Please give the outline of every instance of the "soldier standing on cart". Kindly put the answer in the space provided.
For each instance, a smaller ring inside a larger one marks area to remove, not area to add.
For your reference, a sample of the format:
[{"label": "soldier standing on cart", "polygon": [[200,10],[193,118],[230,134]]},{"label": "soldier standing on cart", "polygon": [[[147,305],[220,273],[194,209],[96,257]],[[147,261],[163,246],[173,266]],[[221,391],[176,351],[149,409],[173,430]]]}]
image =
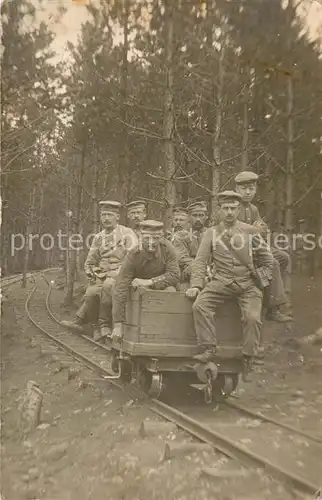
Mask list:
[{"label": "soldier standing on cart", "polygon": [[[215,317],[217,309],[224,302],[232,297],[236,297],[241,311],[243,330],[243,351],[246,368],[250,365],[253,357],[257,352],[260,337],[263,288],[268,285],[272,270],[273,258],[267,245],[260,235],[250,233],[253,227],[237,220],[241,198],[239,194],[232,191],[224,191],[218,195],[219,206],[219,224],[207,230],[200,245],[196,258],[192,266],[190,289],[186,291],[186,296],[192,299],[196,299],[193,305],[193,315],[198,342],[202,352],[194,358],[201,362],[207,362],[213,360],[216,353]],[[211,280],[205,284],[207,264],[212,263]],[[253,254],[259,268],[254,269]]]},{"label": "soldier standing on cart", "polygon": [[89,285],[86,290],[82,304],[77,312],[75,321],[65,321],[61,323],[73,330],[83,333],[85,324],[89,323],[89,317],[93,318],[93,311],[96,311],[94,322],[94,339],[96,340],[111,335],[112,317],[112,294],[116,277],[123,261],[130,250],[136,246],[138,241],[134,232],[129,228],[119,224],[121,203],[114,201],[102,201],[99,203],[100,209],[100,217],[103,230],[95,235],[84,266],[86,274],[89,279]]}]

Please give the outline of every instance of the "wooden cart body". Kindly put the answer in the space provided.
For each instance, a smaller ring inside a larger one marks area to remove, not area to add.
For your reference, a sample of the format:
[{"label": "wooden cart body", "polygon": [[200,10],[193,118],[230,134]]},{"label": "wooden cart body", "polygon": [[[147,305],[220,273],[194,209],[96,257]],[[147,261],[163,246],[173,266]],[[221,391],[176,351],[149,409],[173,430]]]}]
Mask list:
[{"label": "wooden cart body", "polygon": [[[127,304],[126,313],[126,322],[124,326],[124,336],[122,344],[122,351],[131,357],[162,359],[164,366],[168,366],[172,370],[182,370],[186,362],[199,352],[192,314],[192,302],[186,298],[184,292],[153,291],[146,289],[131,291]],[[240,371],[242,356],[242,328],[239,308],[237,302],[233,300],[224,304],[218,311],[216,315],[216,333],[218,345],[218,361],[224,371]]]}]

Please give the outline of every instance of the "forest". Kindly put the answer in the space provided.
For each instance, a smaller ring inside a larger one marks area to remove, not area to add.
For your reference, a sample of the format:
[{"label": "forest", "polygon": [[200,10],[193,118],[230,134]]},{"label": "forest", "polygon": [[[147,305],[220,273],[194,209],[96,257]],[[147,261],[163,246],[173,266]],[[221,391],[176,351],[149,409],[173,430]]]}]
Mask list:
[{"label": "forest", "polygon": [[[208,200],[210,222],[216,213],[218,191],[233,187],[233,178],[241,170],[253,170],[261,176],[256,202],[271,231],[322,235],[322,56],[321,41],[312,41],[298,11],[304,1],[256,0],[107,0],[81,7],[88,9],[88,21],[83,25],[77,44],[68,44],[69,62],[57,62],[52,45],[55,35],[48,24],[36,22],[37,8],[27,0],[2,2],[1,163],[1,197],[2,205],[1,250],[2,274],[53,266],[65,257],[56,243],[50,251],[42,249],[59,233],[85,236],[99,230],[98,200],[113,199],[125,204],[139,197],[147,201],[149,218],[160,218],[169,228],[173,205],[200,199]],[[303,269],[313,275],[322,264],[320,248],[303,256]],[[38,238],[14,252],[12,246],[14,235],[22,235],[28,242],[32,234]],[[76,263],[82,249],[65,252],[68,260]],[[57,13],[57,24],[64,13],[62,7]]]}]

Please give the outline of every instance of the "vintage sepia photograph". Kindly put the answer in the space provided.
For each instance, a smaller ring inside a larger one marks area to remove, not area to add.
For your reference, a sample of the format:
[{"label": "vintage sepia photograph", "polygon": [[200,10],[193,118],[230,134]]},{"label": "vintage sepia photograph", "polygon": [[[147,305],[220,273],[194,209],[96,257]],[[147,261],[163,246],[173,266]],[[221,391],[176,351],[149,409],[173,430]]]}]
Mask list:
[{"label": "vintage sepia photograph", "polygon": [[0,415],[0,500],[322,500],[322,0],[1,0],[0,297],[1,406]]}]

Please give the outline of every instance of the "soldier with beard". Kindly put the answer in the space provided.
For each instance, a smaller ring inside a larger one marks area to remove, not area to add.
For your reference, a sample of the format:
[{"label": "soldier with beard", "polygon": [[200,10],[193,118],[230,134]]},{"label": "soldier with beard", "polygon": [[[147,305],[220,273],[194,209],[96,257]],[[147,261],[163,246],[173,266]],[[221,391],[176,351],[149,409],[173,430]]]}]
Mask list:
[{"label": "soldier with beard", "polygon": [[145,220],[147,215],[146,210],[146,203],[141,200],[136,200],[127,204],[127,218],[129,226],[136,234],[138,237],[140,229],[140,223]]}]

